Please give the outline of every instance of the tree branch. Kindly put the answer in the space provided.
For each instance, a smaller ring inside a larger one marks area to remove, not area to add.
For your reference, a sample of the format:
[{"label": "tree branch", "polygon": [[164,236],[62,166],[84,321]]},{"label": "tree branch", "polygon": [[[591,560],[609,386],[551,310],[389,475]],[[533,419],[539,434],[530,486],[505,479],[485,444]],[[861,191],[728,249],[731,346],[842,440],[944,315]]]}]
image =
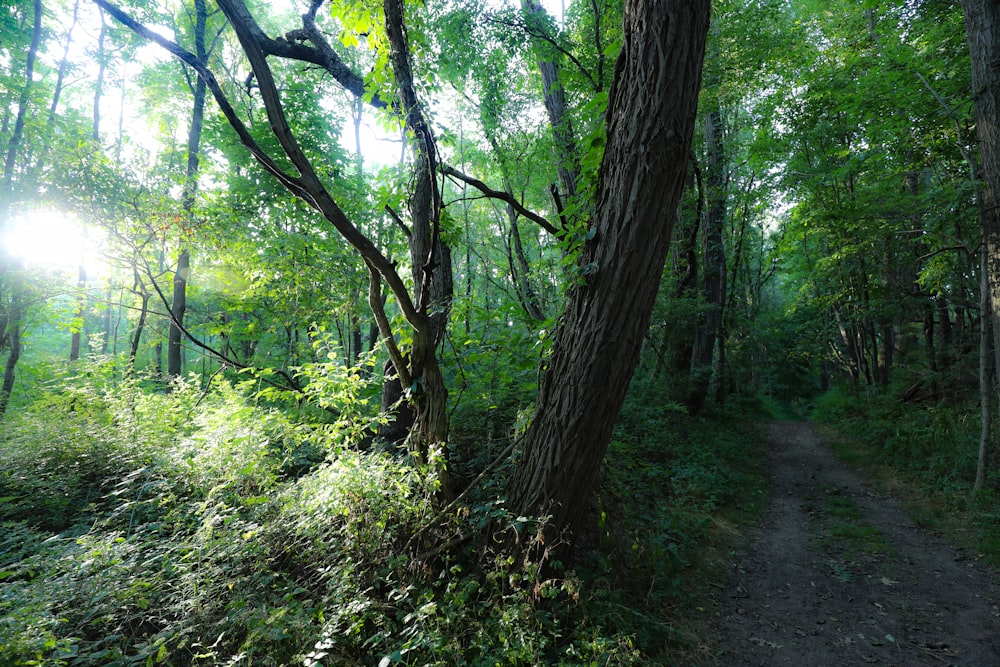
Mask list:
[{"label": "tree branch", "polygon": [[[364,78],[347,66],[318,29],[315,22],[316,13],[324,0],[313,0],[307,13],[302,16],[303,28],[287,32],[284,38],[273,39],[263,31],[243,3],[232,3],[231,7],[223,9],[230,21],[237,19],[248,31],[264,54],[310,63],[318,66],[328,73],[343,87],[359,98],[364,98],[365,92]],[[390,105],[377,95],[373,95],[370,104],[377,108],[386,108]],[[313,45],[308,46],[306,40]]]},{"label": "tree branch", "polygon": [[381,275],[375,267],[366,261],[370,276],[369,293],[369,305],[375,318],[381,336],[386,345],[387,350],[401,384],[404,388],[413,386],[413,380],[404,357],[398,347],[391,330],[391,326],[385,311],[381,291]]},{"label": "tree branch", "polygon": [[334,226],[344,239],[358,251],[367,262],[376,267],[390,288],[409,324],[417,330],[422,330],[427,326],[426,319],[416,310],[405,284],[393,265],[347,217],[323,186],[311,164],[299,147],[285,117],[279,94],[266,59],[267,53],[258,40],[258,36],[268,39],[255,23],[241,0],[220,0],[218,4],[234,28],[259,86],[272,132],[300,174],[296,177],[284,172],[256,142],[232,106],[212,72],[193,54],[171,41],[155,33],[106,0],[93,1],[138,35],[160,46],[196,71],[205,82],[227,120],[244,145],[264,168],[281,182],[284,187],[318,211]]},{"label": "tree branch", "polygon": [[517,28],[523,30],[529,37],[540,39],[548,43],[569,60],[580,72],[587,80],[595,92],[600,92],[602,87],[573,53],[559,43],[559,42],[540,26],[531,26],[527,22],[515,21],[495,16],[488,20],[509,27]]},{"label": "tree branch", "polygon": [[519,214],[536,223],[552,235],[560,236],[559,230],[543,217],[529,210],[508,193],[501,191],[494,190],[481,181],[465,174],[447,165],[440,165],[439,169],[444,174],[452,177],[474,187],[488,197],[500,200],[512,206]]}]

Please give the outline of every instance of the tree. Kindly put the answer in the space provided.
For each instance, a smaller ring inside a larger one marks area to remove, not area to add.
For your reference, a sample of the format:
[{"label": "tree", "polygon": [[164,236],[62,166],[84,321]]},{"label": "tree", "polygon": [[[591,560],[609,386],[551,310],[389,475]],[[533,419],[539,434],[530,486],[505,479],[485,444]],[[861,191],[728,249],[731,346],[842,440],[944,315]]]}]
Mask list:
[{"label": "tree", "polygon": [[[687,404],[695,415],[702,410],[707,397],[713,368],[713,359],[718,359],[720,372],[725,346],[723,334],[723,312],[726,299],[726,257],[723,239],[726,217],[728,176],[727,172],[723,118],[718,90],[721,86],[721,75],[715,46],[709,65],[709,72],[706,78],[706,92],[712,97],[709,110],[704,116],[705,161],[707,198],[702,229],[704,253],[702,291],[706,309],[696,333],[693,346],[690,388]],[[719,377],[720,389],[725,384]],[[716,356],[716,346],[720,351]]]},{"label": "tree", "polygon": [[[398,99],[397,109],[413,138],[415,185],[411,194],[409,240],[413,284],[412,293],[396,266],[348,216],[333,195],[291,126],[268,54],[318,64],[355,95],[365,95],[363,80],[345,66],[314,23],[322,2],[314,2],[295,41],[269,39],[241,0],[221,0],[218,5],[232,26],[248,62],[282,163],[256,140],[207,65],[193,53],[149,30],[118,8],[102,0],[94,0],[128,28],[158,44],[195,70],[215,99],[231,127],[260,164],[289,191],[320,213],[360,256],[370,274],[369,302],[398,377],[415,405],[416,421],[410,440],[410,449],[418,461],[428,462],[434,449],[444,449],[447,435],[447,392],[436,355],[448,316],[451,287],[450,252],[442,238],[439,195],[434,182],[436,153],[433,134],[415,94],[402,2],[387,0],[383,7],[385,25],[370,36],[388,48]],[[383,285],[387,285],[410,330],[406,332],[411,344],[405,349],[386,313],[382,295]],[[377,90],[372,102],[384,109],[389,90]],[[445,468],[439,467],[443,495],[449,494]]]},{"label": "tree", "polygon": [[[195,201],[198,190],[202,130],[204,125],[206,85],[202,77],[195,77],[193,81],[188,81],[193,97],[191,120],[188,132],[186,165],[182,198],[182,205],[186,227],[193,223]],[[190,252],[187,246],[181,248],[174,271],[167,354],[167,380],[178,377],[182,370],[182,329],[187,306],[187,285],[190,272]],[[195,14],[193,28],[196,58],[207,67],[212,45],[207,43],[207,25],[209,14],[205,0],[194,0]]]},{"label": "tree", "polygon": [[[24,128],[29,109],[34,81],[34,68],[42,36],[42,0],[34,0],[32,8],[32,23],[31,40],[27,54],[25,67],[26,77],[18,99],[15,124],[8,140],[0,188],[0,228],[8,227],[14,206],[15,190],[14,177],[18,155],[24,136]],[[22,319],[24,315],[23,291],[10,258],[3,256],[0,268],[0,287],[8,292],[3,317],[2,329],[5,335],[9,351],[0,388],[0,418],[5,413],[14,384],[16,367],[20,358],[21,348]]]},{"label": "tree", "polygon": [[549,515],[548,538],[581,528],[614,425],[639,356],[669,246],[670,235],[684,183],[693,132],[709,16],[709,1],[631,0],[625,3],[623,47],[617,62],[607,110],[607,148],[601,164],[594,215],[579,261],[579,282],[571,289],[539,392],[534,418],[525,436],[510,485],[510,503],[515,512],[536,516]]},{"label": "tree", "polygon": [[[985,252],[986,280],[991,308],[983,313],[983,328],[992,325],[994,355],[1000,348],[1000,326],[997,326],[996,314],[1000,312],[1000,136],[996,123],[1000,108],[1000,72],[995,65],[1000,55],[1000,6],[988,0],[962,0],[972,68],[973,95],[981,172],[978,194],[979,215]],[[981,438],[979,467],[976,485],[981,486],[984,480],[987,460],[986,445],[988,436]],[[981,384],[988,387],[991,373],[983,368],[980,373]],[[985,340],[980,346],[981,354],[988,354],[990,346]],[[986,424],[990,414],[988,406],[983,405],[983,420]],[[1000,356],[996,361],[1000,367]]]}]

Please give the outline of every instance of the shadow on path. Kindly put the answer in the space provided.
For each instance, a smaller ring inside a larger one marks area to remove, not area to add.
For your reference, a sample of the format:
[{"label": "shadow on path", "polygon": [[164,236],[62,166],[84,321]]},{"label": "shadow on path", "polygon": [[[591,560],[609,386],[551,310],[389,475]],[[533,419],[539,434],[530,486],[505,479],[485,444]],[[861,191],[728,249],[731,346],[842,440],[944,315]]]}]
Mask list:
[{"label": "shadow on path", "polygon": [[1000,667],[1000,593],[996,573],[918,529],[889,498],[878,495],[824,445],[810,424],[802,422],[774,422],[769,428],[771,485],[770,504],[761,526],[752,533],[750,544],[733,565],[730,580],[718,599],[714,627],[721,666],[816,666],[893,665],[901,667],[932,665]]}]

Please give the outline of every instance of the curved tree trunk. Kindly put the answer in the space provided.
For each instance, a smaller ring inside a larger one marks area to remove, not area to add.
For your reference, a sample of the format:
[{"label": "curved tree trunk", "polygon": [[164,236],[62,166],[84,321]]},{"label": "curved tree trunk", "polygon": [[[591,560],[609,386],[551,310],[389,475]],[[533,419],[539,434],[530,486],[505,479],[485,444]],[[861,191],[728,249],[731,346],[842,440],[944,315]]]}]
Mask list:
[{"label": "curved tree trunk", "polygon": [[[384,7],[387,35],[391,50],[390,58],[406,126],[412,136],[411,144],[414,155],[414,185],[409,204],[411,221],[410,244],[416,310],[424,325],[415,329],[409,356],[409,374],[413,384],[407,388],[414,405],[414,427],[409,439],[411,452],[419,462],[427,462],[433,449],[440,448],[445,455],[449,427],[447,409],[447,388],[437,360],[437,348],[446,330],[453,294],[453,275],[451,251],[440,235],[440,194],[435,180],[437,171],[436,148],[431,128],[416,94],[412,72],[408,38],[405,25],[403,0],[384,0]],[[442,495],[448,498],[451,494],[446,468],[438,471]],[[400,379],[406,375],[406,371],[397,368]]]},{"label": "curved tree trunk", "polygon": [[545,541],[548,546],[580,527],[587,512],[610,436],[638,359],[662,272],[687,169],[709,19],[709,0],[627,0],[624,12],[624,37],[607,110],[607,148],[600,171],[592,237],[579,258],[584,282],[571,290],[540,389],[536,411],[514,471],[510,489],[510,505],[515,512],[533,516],[550,515]]}]

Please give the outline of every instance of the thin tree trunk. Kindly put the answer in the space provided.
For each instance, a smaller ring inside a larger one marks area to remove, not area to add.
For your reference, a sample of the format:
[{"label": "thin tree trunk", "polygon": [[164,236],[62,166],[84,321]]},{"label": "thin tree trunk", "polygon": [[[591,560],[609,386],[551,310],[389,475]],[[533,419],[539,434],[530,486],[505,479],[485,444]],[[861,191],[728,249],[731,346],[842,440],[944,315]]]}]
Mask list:
[{"label": "thin tree trunk", "polygon": [[624,9],[624,37],[607,108],[607,147],[599,174],[592,240],[585,245],[579,261],[584,280],[571,289],[540,389],[535,414],[516,462],[510,486],[510,506],[516,514],[550,517],[545,530],[546,550],[581,528],[588,511],[604,455],[642,346],[667,253],[687,169],[709,19],[709,0],[627,0]]},{"label": "thin tree trunk", "polygon": [[112,324],[112,319],[111,310],[112,312],[111,300],[113,295],[110,283],[106,284],[104,311],[102,315],[102,325],[101,356],[107,355],[111,336]]},{"label": "thin tree trunk", "polygon": [[726,213],[726,182],[724,148],[721,135],[722,125],[721,112],[716,108],[705,116],[705,138],[707,150],[707,213],[704,229],[704,274],[703,293],[706,311],[696,336],[691,366],[690,390],[687,405],[692,414],[698,414],[704,407],[711,381],[717,342],[721,333],[726,292],[727,271],[723,235]]},{"label": "thin tree trunk", "polygon": [[[168,333],[167,368],[168,381],[181,375],[183,362],[182,331],[186,309],[186,289],[190,273],[190,251],[185,247],[180,252],[173,281],[173,296],[171,304],[171,320]],[[187,156],[184,191],[182,201],[186,224],[190,226],[193,222],[193,211],[198,188],[200,153],[200,142],[203,128],[206,93],[206,82],[200,77],[196,77],[193,88],[194,95],[191,122],[188,135]],[[197,58],[203,65],[208,63],[208,54],[206,43],[207,6],[205,0],[195,0],[195,21],[194,32]]]},{"label": "thin tree trunk", "polygon": [[81,263],[78,268],[77,299],[77,308],[74,313],[73,332],[71,338],[71,347],[69,360],[72,362],[79,360],[85,320],[85,314],[87,275],[84,265]]},{"label": "thin tree trunk", "polygon": [[[25,83],[19,98],[15,124],[8,141],[4,163],[2,184],[0,184],[0,230],[9,225],[14,202],[14,175],[17,155],[22,143],[25,123],[33,87],[34,66],[41,40],[42,26],[42,0],[33,0],[33,25],[32,38],[26,58]],[[9,305],[5,315],[7,335],[10,348],[0,392],[0,418],[4,416],[13,387],[16,368],[21,352],[21,320],[23,313],[21,287],[8,257],[4,256],[0,265],[0,284],[10,290]]]},{"label": "thin tree trunk", "polygon": [[168,331],[167,360],[167,379],[169,387],[169,381],[180,376],[182,372],[183,361],[182,328],[186,311],[186,292],[187,280],[190,269],[190,258],[187,249],[183,249],[178,258],[173,279],[173,289],[171,307],[171,318]]},{"label": "thin tree trunk", "polygon": [[98,65],[98,70],[95,83],[93,106],[92,140],[96,146],[100,144],[100,122],[101,118],[100,109],[100,105],[103,93],[106,65],[105,43],[107,32],[107,25],[105,21],[103,10],[98,6],[99,17],[101,22],[101,27],[98,39],[98,49],[96,58]]},{"label": "thin tree trunk", "polygon": [[[43,136],[47,138],[52,136],[51,131],[55,121],[58,107],[65,82],[66,73],[69,65],[69,55],[73,40],[73,33],[78,23],[79,5],[81,0],[75,0],[74,4],[71,24],[66,35],[62,56],[58,69],[52,99],[46,119],[45,129]],[[46,146],[40,153],[32,169],[32,174],[29,180],[33,183],[44,166],[45,160],[48,154],[49,146]]]},{"label": "thin tree trunk", "polygon": [[987,251],[984,245],[980,252],[980,349],[979,372],[981,419],[981,425],[976,475],[973,490],[981,490],[985,484],[988,466],[992,427],[992,416],[993,394],[992,390],[993,356],[996,352],[992,343],[992,332],[995,322],[990,302],[990,293],[987,266]]},{"label": "thin tree trunk", "polygon": [[137,355],[145,325],[148,312],[148,306],[150,295],[145,289],[140,287],[141,301],[140,311],[133,335],[130,342],[129,355],[129,368],[134,372]]},{"label": "thin tree trunk", "polygon": [[20,311],[15,309],[10,312],[11,321],[8,327],[9,353],[5,366],[2,384],[0,388],[0,419],[5,415],[14,383],[16,367],[18,363],[21,351],[21,328],[19,320],[21,316]]},{"label": "thin tree trunk", "polygon": [[[576,183],[579,176],[579,157],[573,127],[568,111],[565,91],[559,79],[559,67],[557,62],[546,54],[546,44],[540,39],[536,38],[536,53],[537,65],[542,78],[544,102],[552,130],[562,192],[561,200],[566,203],[576,197]],[[534,31],[545,32],[548,14],[542,5],[536,0],[522,0],[522,6],[529,28]]]},{"label": "thin tree trunk", "polygon": [[42,15],[42,5],[41,0],[34,0],[33,5],[34,17],[32,39],[26,59],[26,79],[20,95],[14,128],[8,142],[3,175],[3,192],[6,197],[5,206],[3,211],[5,218],[2,222],[7,223],[6,216],[10,215],[11,197],[13,186],[13,176],[17,153],[21,146],[24,130],[33,84],[34,66],[41,39]]}]

